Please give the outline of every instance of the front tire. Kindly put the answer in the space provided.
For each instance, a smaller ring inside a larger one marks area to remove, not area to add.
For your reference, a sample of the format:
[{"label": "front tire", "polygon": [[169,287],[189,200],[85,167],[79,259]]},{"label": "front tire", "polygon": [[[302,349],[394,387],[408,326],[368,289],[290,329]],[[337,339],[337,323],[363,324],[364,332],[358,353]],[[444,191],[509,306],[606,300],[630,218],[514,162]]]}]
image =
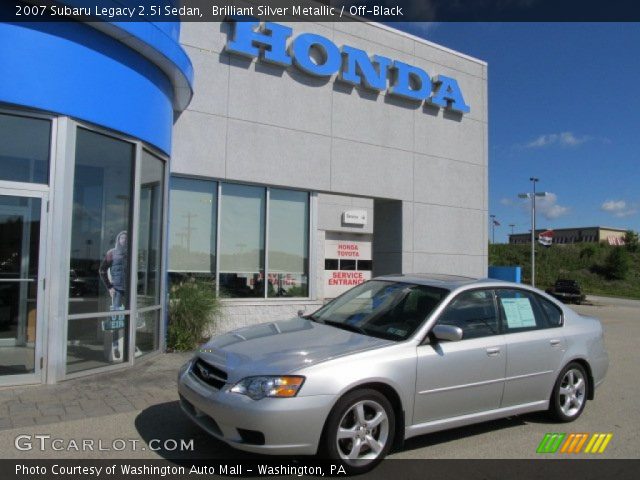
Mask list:
[{"label": "front tire", "polygon": [[350,473],[364,473],[375,467],[389,452],[393,444],[395,432],[395,417],[393,407],[387,398],[378,391],[370,389],[363,389],[348,393],[338,401],[328,418],[323,439],[322,451],[327,457],[344,465]]},{"label": "front tire", "polygon": [[549,412],[554,420],[565,423],[575,421],[582,413],[586,404],[589,378],[583,366],[578,363],[572,362],[565,367],[561,372],[555,384],[551,398]]}]

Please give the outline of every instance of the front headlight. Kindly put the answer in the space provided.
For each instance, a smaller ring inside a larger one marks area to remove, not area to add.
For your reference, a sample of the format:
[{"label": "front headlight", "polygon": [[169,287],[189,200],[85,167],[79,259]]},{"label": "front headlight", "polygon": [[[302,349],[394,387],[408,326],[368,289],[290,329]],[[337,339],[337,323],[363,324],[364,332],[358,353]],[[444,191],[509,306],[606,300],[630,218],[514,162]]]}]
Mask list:
[{"label": "front headlight", "polygon": [[255,377],[248,377],[243,379],[234,385],[230,390],[232,392],[246,395],[254,400],[259,400],[266,397],[283,398],[287,398],[296,396],[306,377],[298,376],[257,376]]}]

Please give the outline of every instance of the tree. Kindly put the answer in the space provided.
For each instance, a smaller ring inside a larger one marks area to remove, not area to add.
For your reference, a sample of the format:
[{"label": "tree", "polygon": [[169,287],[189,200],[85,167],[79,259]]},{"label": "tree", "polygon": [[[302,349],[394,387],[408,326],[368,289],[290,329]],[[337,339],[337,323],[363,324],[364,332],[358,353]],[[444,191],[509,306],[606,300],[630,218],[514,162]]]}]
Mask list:
[{"label": "tree", "polygon": [[605,273],[610,279],[617,280],[622,280],[626,278],[631,266],[630,257],[626,250],[620,247],[614,247],[608,256],[605,262]]},{"label": "tree", "polygon": [[639,242],[639,237],[637,233],[632,230],[627,230],[624,236],[624,240],[627,250],[634,252],[638,250]]}]

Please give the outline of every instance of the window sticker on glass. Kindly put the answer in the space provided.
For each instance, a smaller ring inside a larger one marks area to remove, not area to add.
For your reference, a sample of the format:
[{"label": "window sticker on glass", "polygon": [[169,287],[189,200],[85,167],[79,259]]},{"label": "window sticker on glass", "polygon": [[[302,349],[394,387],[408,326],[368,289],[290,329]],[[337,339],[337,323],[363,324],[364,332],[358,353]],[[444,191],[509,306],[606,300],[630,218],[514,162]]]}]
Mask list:
[{"label": "window sticker on glass", "polygon": [[528,328],[535,327],[536,325],[534,314],[529,298],[501,298],[500,300],[504,309],[508,328],[512,329],[523,328]]}]

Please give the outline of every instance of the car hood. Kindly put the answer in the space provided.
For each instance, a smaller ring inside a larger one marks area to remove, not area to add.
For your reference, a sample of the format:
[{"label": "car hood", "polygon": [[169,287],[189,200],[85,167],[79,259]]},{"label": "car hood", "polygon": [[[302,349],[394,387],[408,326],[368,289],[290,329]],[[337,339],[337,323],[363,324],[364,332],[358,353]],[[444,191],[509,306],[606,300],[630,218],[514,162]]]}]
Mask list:
[{"label": "car hood", "polygon": [[199,349],[198,356],[208,363],[214,365],[228,374],[227,383],[235,382],[247,376],[291,373],[305,367],[335,358],[392,344],[392,341],[368,336],[317,323],[303,318],[294,319],[261,324],[236,330],[213,338]]}]

